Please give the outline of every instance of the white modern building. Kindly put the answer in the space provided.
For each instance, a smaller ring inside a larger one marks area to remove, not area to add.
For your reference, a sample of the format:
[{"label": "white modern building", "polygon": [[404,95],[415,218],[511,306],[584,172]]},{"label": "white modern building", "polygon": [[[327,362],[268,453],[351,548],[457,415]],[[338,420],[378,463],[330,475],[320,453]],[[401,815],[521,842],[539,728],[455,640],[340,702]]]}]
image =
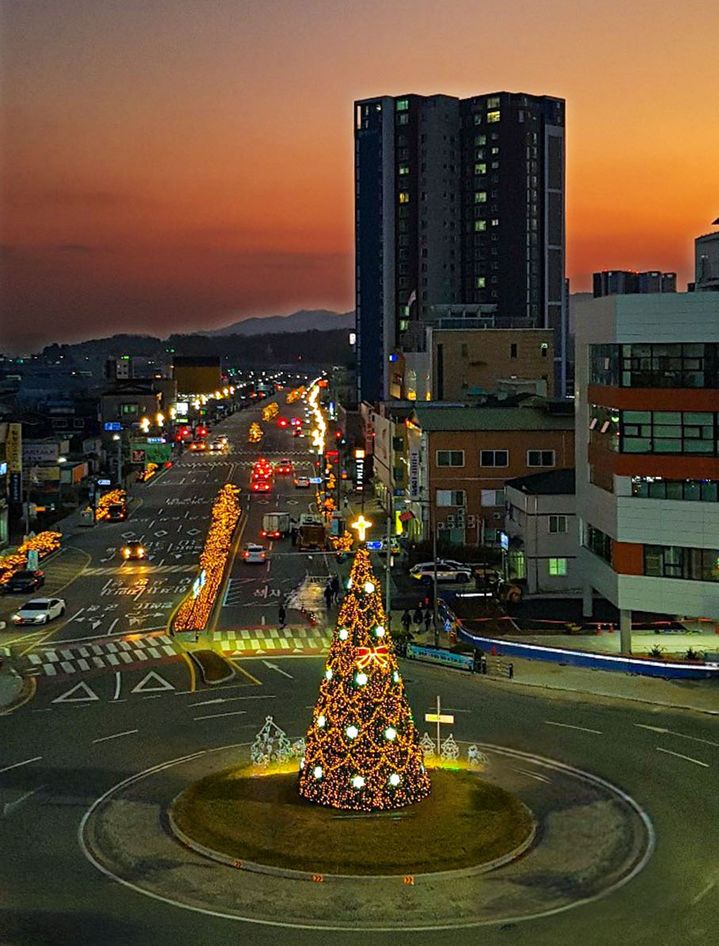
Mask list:
[{"label": "white modern building", "polygon": [[577,560],[579,544],[575,497],[575,469],[558,469],[508,480],[505,486],[506,517],[505,531],[509,537],[510,569],[514,577],[526,580],[527,595],[566,593],[582,589]]},{"label": "white modern building", "polygon": [[719,618],[719,296],[713,293],[621,295],[587,301],[578,308],[576,331],[576,494],[580,541],[578,563],[583,586],[585,615],[591,614],[592,593],[596,591],[619,608],[623,651],[631,650],[631,612],[642,611],[674,616]]}]

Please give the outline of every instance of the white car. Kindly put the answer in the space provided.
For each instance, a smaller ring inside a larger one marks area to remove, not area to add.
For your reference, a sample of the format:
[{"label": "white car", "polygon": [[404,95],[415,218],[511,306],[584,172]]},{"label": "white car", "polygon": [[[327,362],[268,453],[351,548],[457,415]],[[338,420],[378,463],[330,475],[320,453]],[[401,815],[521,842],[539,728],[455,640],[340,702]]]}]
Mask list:
[{"label": "white car", "polygon": [[309,488],[311,484],[310,483],[310,479],[306,476],[296,476],[294,479],[294,486],[297,488]]},{"label": "white car", "polygon": [[25,603],[12,617],[13,622],[18,625],[43,625],[56,618],[62,616],[65,612],[66,605],[64,600],[59,598],[36,598]]},{"label": "white car", "polygon": [[[470,581],[472,577],[471,567],[452,560],[437,560],[436,565],[437,580],[443,582],[465,583]],[[433,582],[435,571],[435,562],[424,562],[416,565],[411,569],[410,574],[414,579],[426,584]]]},{"label": "white car", "polygon": [[260,564],[266,561],[267,557],[267,551],[264,546],[252,543],[245,545],[243,551],[243,560],[248,563],[258,563]]}]

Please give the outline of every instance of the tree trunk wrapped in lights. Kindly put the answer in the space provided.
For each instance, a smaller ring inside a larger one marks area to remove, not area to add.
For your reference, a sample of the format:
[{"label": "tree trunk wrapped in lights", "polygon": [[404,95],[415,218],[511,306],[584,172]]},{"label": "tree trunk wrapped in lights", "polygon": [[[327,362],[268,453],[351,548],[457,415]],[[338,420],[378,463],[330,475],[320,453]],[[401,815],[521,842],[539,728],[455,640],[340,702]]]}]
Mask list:
[{"label": "tree trunk wrapped in lights", "polygon": [[399,808],[418,802],[430,793],[431,787],[409,705],[406,698],[383,608],[379,583],[373,574],[367,549],[362,547],[356,553],[347,594],[340,609],[312,722],[306,737],[306,749],[299,776],[299,792],[305,799],[335,808],[369,811]]}]

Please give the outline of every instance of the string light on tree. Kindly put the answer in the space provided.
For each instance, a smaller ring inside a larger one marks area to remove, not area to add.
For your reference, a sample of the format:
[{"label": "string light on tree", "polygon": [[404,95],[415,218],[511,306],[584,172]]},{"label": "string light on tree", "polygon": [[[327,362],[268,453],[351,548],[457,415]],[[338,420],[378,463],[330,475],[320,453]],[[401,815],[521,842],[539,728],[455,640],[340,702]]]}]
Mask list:
[{"label": "string light on tree", "polygon": [[[373,574],[367,548],[360,548],[355,557],[349,590],[341,606],[312,723],[306,735],[305,763],[299,774],[299,793],[308,800],[334,808],[369,811],[399,808],[418,802],[430,793],[431,788],[390,636],[385,632],[387,620],[383,610],[379,583]],[[320,768],[321,779],[314,773]]]}]

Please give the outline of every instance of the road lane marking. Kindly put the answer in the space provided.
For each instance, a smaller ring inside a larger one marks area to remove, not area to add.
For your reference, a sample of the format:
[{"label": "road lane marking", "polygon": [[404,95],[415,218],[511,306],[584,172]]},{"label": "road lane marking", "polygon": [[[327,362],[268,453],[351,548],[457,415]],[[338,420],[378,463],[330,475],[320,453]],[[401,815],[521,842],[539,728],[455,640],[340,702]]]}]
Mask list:
[{"label": "road lane marking", "polygon": [[701,899],[715,887],[716,881],[712,879],[691,901],[692,905],[696,905]]},{"label": "road lane marking", "polygon": [[603,732],[597,730],[574,725],[553,721],[545,720],[544,721],[546,724],[569,729],[577,730],[594,734],[603,734]]},{"label": "road lane marking", "polygon": [[661,727],[644,724],[633,723],[636,727],[645,729],[656,733],[670,735],[709,745],[716,747],[719,747],[719,743],[698,737],[691,736],[686,734],[677,732]]},{"label": "road lane marking", "polygon": [[119,622],[119,618],[115,618],[110,625],[107,632],[108,635],[112,634],[114,628],[117,624]]},{"label": "road lane marking", "polygon": [[10,812],[18,807],[31,796],[42,790],[45,786],[43,785],[29,791],[13,802],[7,803],[3,805],[3,817],[6,817]]},{"label": "road lane marking", "polygon": [[281,668],[277,665],[266,660],[261,661],[266,667],[279,673],[289,679],[294,679],[291,674],[290,674]]},{"label": "road lane marking", "polygon": [[233,667],[251,681],[255,684],[259,686],[263,685],[261,681],[254,676],[248,671],[243,668],[234,658],[230,658]]},{"label": "road lane marking", "polygon": [[239,715],[246,715],[246,711],[234,711],[230,712],[227,712],[196,717],[192,717],[194,721],[217,718],[221,717]]},{"label": "road lane marking", "polygon": [[37,761],[39,761],[44,757],[38,756],[19,762],[10,765],[0,769],[0,774],[11,770],[31,763]]},{"label": "road lane marking", "polygon": [[[238,696],[230,697],[217,697],[210,700],[189,704],[194,707],[215,704],[219,704],[234,701],[254,700],[263,699],[275,699],[276,695],[268,694],[266,695]],[[314,709],[313,705],[310,709]]]},{"label": "road lane marking", "polygon": [[113,697],[113,701],[117,701],[119,699],[121,688],[121,675],[120,671],[115,671],[115,689]]},{"label": "road lane marking", "polygon": [[536,773],[531,772],[523,769],[513,769],[517,772],[533,779],[538,780],[545,783],[549,783],[550,779]]},{"label": "road lane marking", "polygon": [[691,762],[702,767],[709,768],[709,764],[691,757],[673,751],[662,747],[654,747],[659,751]]},{"label": "road lane marking", "polygon": [[102,742],[111,740],[125,736],[130,734],[134,734],[138,733],[139,729],[134,729],[132,730],[124,731],[104,737],[97,738],[91,741],[94,744],[100,743]]}]

